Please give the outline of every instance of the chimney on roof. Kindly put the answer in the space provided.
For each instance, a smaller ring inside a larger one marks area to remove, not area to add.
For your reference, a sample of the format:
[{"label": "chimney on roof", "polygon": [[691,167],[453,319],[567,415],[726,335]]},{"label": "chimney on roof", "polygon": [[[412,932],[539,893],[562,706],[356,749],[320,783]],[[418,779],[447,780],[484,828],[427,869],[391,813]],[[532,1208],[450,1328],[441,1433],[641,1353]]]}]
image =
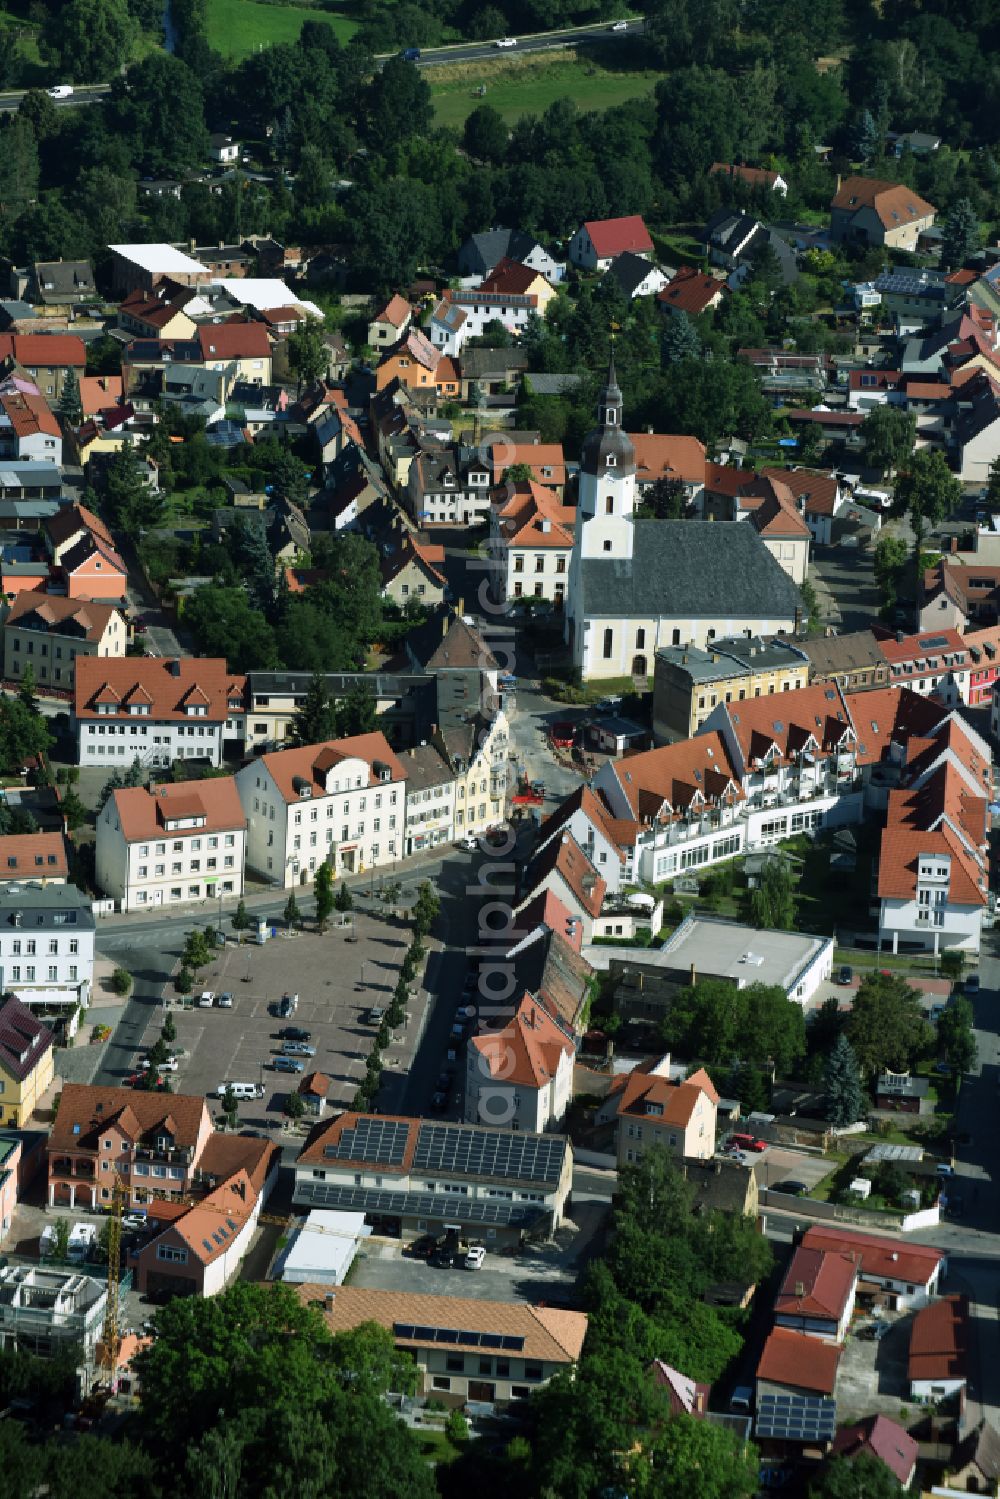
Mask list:
[{"label": "chimney on roof", "polygon": [[896,634],[896,639],[897,643],[902,643],[904,639],[904,633],[902,629],[897,629]]},{"label": "chimney on roof", "polygon": [[692,962],[690,966],[689,984],[693,987],[697,981],[696,965]]},{"label": "chimney on roof", "polygon": [[324,1298],[325,1308],[326,1312],[331,1312],[333,1310],[335,1303],[335,1293],[332,1291],[327,1291]]},{"label": "chimney on roof", "polygon": [[956,554],[958,551],[958,535],[952,535],[950,542],[950,550],[952,554]]},{"label": "chimney on roof", "polygon": [[168,669],[173,676],[179,678],[181,671],[181,665],[180,658],[172,658],[168,664]]}]

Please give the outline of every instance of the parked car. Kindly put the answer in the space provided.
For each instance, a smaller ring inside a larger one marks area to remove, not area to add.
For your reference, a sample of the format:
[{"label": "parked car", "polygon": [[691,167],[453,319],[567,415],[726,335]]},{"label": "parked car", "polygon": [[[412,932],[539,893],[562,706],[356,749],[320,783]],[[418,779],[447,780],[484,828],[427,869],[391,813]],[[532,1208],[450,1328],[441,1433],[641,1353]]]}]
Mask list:
[{"label": "parked car", "polygon": [[229,992],[222,992],[216,998],[215,1003],[217,1007],[224,1008],[232,1008],[234,1003],[233,993]]},{"label": "parked car", "polygon": [[212,1008],[215,998],[213,991],[203,991],[200,996],[198,1002],[198,1007],[208,1008]]},{"label": "parked car", "polygon": [[978,973],[972,973],[967,976],[964,982],[964,991],[966,995],[971,996],[978,995],[980,988],[980,977]]},{"label": "parked car", "polygon": [[437,1237],[429,1233],[418,1238],[405,1247],[403,1252],[410,1257],[427,1260],[431,1257],[437,1248],[438,1242]]},{"label": "parked car", "polygon": [[478,840],[473,836],[465,836],[460,842],[460,846],[467,851],[475,851],[478,847]]},{"label": "parked car", "polygon": [[853,971],[850,965],[843,964],[838,968],[837,979],[837,983],[843,985],[851,985],[853,978]]},{"label": "parked car", "polygon": [[286,1026],[277,1033],[280,1040],[292,1041],[309,1042],[311,1039],[311,1032],[300,1027],[294,1026]]},{"label": "parked car", "polygon": [[316,1055],[316,1047],[308,1043],[296,1041],[287,1041],[283,1043],[282,1052],[284,1056],[297,1056],[312,1057]]},{"label": "parked car", "polygon": [[768,1142],[747,1133],[737,1133],[730,1136],[728,1144],[741,1150],[747,1150],[755,1152],[761,1152],[767,1148]]},{"label": "parked car", "polygon": [[808,1191],[806,1184],[797,1180],[790,1179],[773,1185],[769,1188],[772,1191],[783,1193],[789,1195],[798,1196],[806,1194]]},{"label": "parked car", "polygon": [[497,48],[503,49],[517,47],[517,40],[513,38],[503,38],[501,39],[497,39],[494,44]]},{"label": "parked car", "polygon": [[[123,1080],[123,1086],[133,1088],[146,1085],[146,1074],[140,1071],[138,1071],[126,1076]],[[162,1075],[158,1073],[155,1086],[158,1090],[166,1087],[166,1078]]]},{"label": "parked car", "polygon": [[954,1177],[956,1173],[953,1165],[945,1162],[938,1162],[935,1167],[936,1175],[943,1177]]},{"label": "parked car", "polygon": [[480,1244],[474,1244],[469,1247],[465,1257],[465,1268],[473,1270],[477,1270],[482,1268],[485,1260],[486,1251],[484,1246]]},{"label": "parked car", "polygon": [[297,1058],[280,1055],[273,1059],[272,1065],[274,1070],[281,1072],[298,1074],[304,1072],[304,1063]]},{"label": "parked car", "polygon": [[364,1023],[377,1028],[380,1027],[386,1013],[383,1007],[377,1006],[372,1006],[365,1012]]},{"label": "parked car", "polygon": [[[167,1059],[157,1064],[157,1072],[162,1073],[168,1072],[175,1073],[178,1071],[178,1062],[176,1058],[169,1055]],[[143,1057],[137,1065],[140,1071],[148,1071],[152,1064],[149,1057]]]}]

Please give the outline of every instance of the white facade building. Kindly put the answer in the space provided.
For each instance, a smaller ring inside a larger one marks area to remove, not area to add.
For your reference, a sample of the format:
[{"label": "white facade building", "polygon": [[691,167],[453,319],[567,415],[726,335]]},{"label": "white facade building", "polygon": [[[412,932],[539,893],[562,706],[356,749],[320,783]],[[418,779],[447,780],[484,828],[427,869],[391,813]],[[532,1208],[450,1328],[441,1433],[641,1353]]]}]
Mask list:
[{"label": "white facade building", "polygon": [[119,789],[109,798],[97,821],[96,878],[100,890],[114,899],[122,912],[187,902],[243,895],[246,830],[246,820],[233,777],[160,786],[150,791],[140,787]]},{"label": "white facade building", "polygon": [[177,759],[204,759],[214,766],[222,765],[225,744],[239,739],[243,733],[245,678],[229,671],[225,661],[218,658],[127,658],[79,657],[75,666],[74,705],[78,765],[126,769],[136,758],[144,765],[167,766]]},{"label": "white facade building", "polygon": [[95,921],[90,903],[76,885],[9,885],[0,890],[0,991],[13,993],[42,1019],[57,1018],[65,1022],[68,1036],[75,1034],[78,1009],[88,1004],[93,980]]},{"label": "white facade building", "polygon": [[337,877],[392,863],[403,855],[406,811],[406,770],[379,731],[336,741],[266,754],[237,771],[235,782],[247,822],[247,865],[266,879],[287,888],[312,882],[318,865],[328,862]]}]

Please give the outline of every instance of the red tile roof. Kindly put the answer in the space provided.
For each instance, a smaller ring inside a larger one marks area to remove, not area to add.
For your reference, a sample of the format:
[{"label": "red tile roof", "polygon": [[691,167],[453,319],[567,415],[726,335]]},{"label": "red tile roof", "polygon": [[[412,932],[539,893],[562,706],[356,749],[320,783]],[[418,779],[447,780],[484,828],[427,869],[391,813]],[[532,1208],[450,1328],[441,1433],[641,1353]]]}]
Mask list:
[{"label": "red tile roof", "polygon": [[859,1257],[862,1277],[868,1279],[890,1279],[926,1287],[945,1257],[943,1252],[928,1246],[901,1239],[883,1238],[838,1227],[815,1226],[808,1229],[802,1240],[803,1247],[851,1253]]},{"label": "red tile roof", "polygon": [[197,334],[203,358],[232,360],[249,359],[268,359],[271,354],[271,344],[265,325],[255,322],[240,322],[205,325],[199,326]]},{"label": "red tile roof", "polygon": [[912,1479],[920,1445],[902,1426],[884,1415],[874,1415],[866,1418],[855,1425],[842,1427],[834,1437],[833,1454],[851,1457],[866,1453],[879,1459],[886,1465],[904,1488],[908,1487]]},{"label": "red tile roof", "polygon": [[576,516],[576,507],[564,505],[554,490],[533,481],[508,483],[494,500],[500,535],[509,548],[528,547],[535,549],[572,547]]},{"label": "red tile roof", "polygon": [[194,1148],[203,1129],[211,1123],[204,1097],[179,1094],[165,1094],[111,1087],[93,1086],[67,1082],[63,1086],[59,1109],[49,1135],[48,1148],[50,1154],[70,1148],[96,1150],[98,1137],[114,1120],[129,1138],[135,1140],[162,1124],[167,1124],[178,1148]]},{"label": "red tile roof", "polygon": [[40,832],[7,835],[0,838],[0,883],[12,880],[68,879],[68,850],[66,838],[62,832]]},{"label": "red tile roof", "polygon": [[833,476],[802,468],[789,470],[765,468],[761,470],[761,478],[778,480],[785,485],[797,503],[804,503],[804,514],[833,514],[838,492],[837,480]]},{"label": "red tile roof", "polygon": [[877,893],[881,899],[913,900],[917,889],[919,860],[925,855],[945,855],[950,858],[949,903],[981,907],[987,904],[986,878],[958,839],[947,830],[930,832],[902,829],[890,826],[883,833],[880,844]]},{"label": "red tile roof", "polygon": [[218,722],[228,717],[231,703],[238,699],[242,705],[246,684],[246,678],[231,672],[222,658],[114,658],[77,656],[74,689],[74,714],[85,721],[97,717],[96,706],[99,701],[116,704],[116,712],[125,712],[124,703],[141,687],[148,694],[152,709],[146,720],[172,721],[187,720],[184,703],[192,687],[200,686],[209,700],[209,713],[197,719],[202,723]]},{"label": "red tile roof", "polygon": [[767,1338],[756,1371],[756,1379],[783,1386],[808,1390],[818,1395],[833,1396],[842,1349],[840,1345],[788,1329],[774,1328]]},{"label": "red tile roof", "polygon": [[566,1056],[572,1058],[573,1048],[565,1034],[545,1010],[529,995],[524,995],[511,1021],[500,1031],[490,1031],[474,1037],[469,1041],[469,1047],[479,1058],[477,1073],[482,1080],[494,1078],[513,1085],[539,1090],[549,1086],[558,1071],[561,1057]]},{"label": "red tile roof", "polygon": [[775,1303],[776,1316],[816,1318],[839,1322],[849,1303],[858,1275],[858,1258],[849,1252],[823,1251],[800,1246],[792,1257]]},{"label": "red tile roof", "polygon": [[104,375],[102,376],[81,376],[79,380],[80,397],[84,416],[93,416],[103,409],[120,402],[124,394],[124,383],[121,376]]},{"label": "red tile roof", "polygon": [[676,479],[689,484],[704,485],[706,473],[706,450],[700,440],[692,436],[642,433],[629,434],[634,449],[637,480],[643,483],[651,483],[661,478]]},{"label": "red tile roof", "polygon": [[62,627],[69,623],[77,627],[81,638],[93,643],[101,640],[111,619],[120,613],[114,606],[32,590],[24,590],[11,602],[4,626],[15,626],[29,618],[44,624],[49,632],[74,634],[73,630],[63,631]]},{"label": "red tile roof", "polygon": [[398,294],[394,294],[385,305],[376,312],[372,320],[374,322],[385,322],[398,329],[412,316],[412,310],[408,301]]},{"label": "red tile roof", "polygon": [[538,840],[539,846],[565,825],[577,810],[581,811],[597,830],[615,850],[621,863],[625,863],[625,849],[633,847],[638,824],[633,823],[624,824],[625,836],[620,821],[612,817],[606,805],[588,784],[584,783],[566,798],[560,805],[540,826]]},{"label": "red tile roof", "polygon": [[727,705],[727,711],[734,735],[747,767],[757,760],[763,760],[772,745],[777,753],[777,763],[797,761],[802,752],[812,745],[814,754],[831,754],[854,745],[854,731],[850,722],[848,707],[836,683],[824,683],[800,688],[787,692],[733,702]]},{"label": "red tile roof", "polygon": [[190,838],[224,830],[241,830],[245,828],[246,819],[233,776],[227,776],[199,782],[158,785],[149,790],[142,787],[133,787],[116,790],[112,798],[123,836],[127,842],[143,841],[163,836],[167,823],[176,819],[201,818],[196,826],[171,829],[170,838]]},{"label": "red tile roof", "polygon": [[560,443],[522,442],[512,443],[501,437],[484,439],[479,451],[488,450],[492,474],[491,481],[494,485],[500,483],[505,472],[512,467],[525,463],[531,470],[534,481],[543,486],[562,487],[566,480],[566,469],[563,448]]},{"label": "red tile roof", "polygon": [[625,251],[636,253],[650,253],[654,247],[647,228],[640,214],[598,221],[585,221],[584,226],[589,236],[599,259],[612,258]]},{"label": "red tile roof", "polygon": [[587,856],[570,833],[563,832],[536,854],[524,873],[526,897],[532,895],[549,874],[556,872],[574,896],[580,907],[592,917],[599,915],[607,888],[606,883]]},{"label": "red tile roof", "polygon": [[83,370],[86,364],[86,353],[83,341],[78,336],[62,334],[8,334],[0,334],[0,359],[13,357],[18,364],[26,368],[73,368]]},{"label": "red tile roof", "polygon": [[377,762],[390,768],[392,782],[406,781],[405,767],[393,752],[381,730],[307,746],[276,751],[261,756],[260,761],[270,773],[279,791],[287,802],[299,801],[298,783],[307,782],[312,786],[314,795],[326,795],[326,774],[333,767],[349,759],[360,759],[369,765],[369,785],[379,784],[373,768]]},{"label": "red tile roof", "polygon": [[969,1341],[969,1308],[967,1296],[951,1294],[920,1309],[915,1315],[911,1324],[908,1375],[910,1381],[939,1381],[965,1379]]},{"label": "red tile roof", "polygon": [[40,434],[60,438],[61,431],[58,421],[42,395],[20,392],[0,394],[0,404],[17,438],[25,438]]},{"label": "red tile roof", "polygon": [[635,1068],[624,1080],[617,1110],[618,1117],[642,1117],[651,1123],[685,1129],[690,1122],[700,1099],[704,1094],[714,1106],[718,1104],[719,1096],[705,1069],[698,1069],[681,1082],[675,1082],[666,1076]]},{"label": "red tile roof", "polygon": [[681,266],[674,277],[657,295],[657,300],[668,307],[687,312],[690,316],[697,316],[716,304],[726,291],[725,282],[690,266]]},{"label": "red tile roof", "polygon": [[737,779],[722,735],[715,731],[698,735],[692,739],[635,754],[613,762],[614,775],[638,822],[647,823],[657,818],[667,820],[682,813],[693,804],[742,799],[743,791]]},{"label": "red tile roof", "polygon": [[910,188],[900,183],[868,178],[861,176],[849,176],[843,180],[831,202],[830,208],[854,213],[865,207],[872,208],[887,231],[936,213],[935,208]]},{"label": "red tile roof", "polygon": [[504,257],[483,280],[479,289],[484,292],[494,292],[511,295],[528,295],[538,278],[545,279],[541,272],[520,262]]}]

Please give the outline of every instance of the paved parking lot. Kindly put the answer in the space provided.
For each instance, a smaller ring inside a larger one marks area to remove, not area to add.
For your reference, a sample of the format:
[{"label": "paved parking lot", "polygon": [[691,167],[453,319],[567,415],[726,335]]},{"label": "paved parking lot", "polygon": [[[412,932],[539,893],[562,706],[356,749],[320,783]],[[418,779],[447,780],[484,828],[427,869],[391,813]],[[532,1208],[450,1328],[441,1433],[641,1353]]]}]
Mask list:
[{"label": "paved parking lot", "polygon": [[[348,1105],[363,1075],[375,1032],[361,1018],[373,1003],[387,1008],[409,937],[409,929],[388,915],[357,912],[354,927],[358,941],[346,940],[351,929],[332,927],[323,935],[308,931],[287,938],[280,934],[263,945],[230,943],[198,977],[191,1005],[170,1004],[178,1035],[174,1045],[183,1050],[178,1072],[171,1077],[173,1091],[214,1096],[223,1081],[259,1083],[265,1087],[264,1099],[240,1105],[241,1125],[270,1124],[283,1108],[286,1095],[302,1077],[272,1070],[281,1045],[276,1032],[289,1023],[309,1030],[316,1055],[302,1059],[303,1074],[318,1069],[332,1081],[327,1104],[333,1109]],[[201,990],[232,993],[233,1008],[198,1008],[196,999]],[[285,991],[298,992],[300,1005],[289,1021],[277,1017],[277,1005]],[[386,1056],[389,1068],[409,1060],[406,1032]],[[142,1043],[150,1046],[158,1035],[164,1011],[153,1013]],[[415,1031],[418,1017],[412,1010],[408,1032]],[[167,988],[167,999],[176,999],[172,983]]]},{"label": "paved parking lot", "polygon": [[836,1163],[810,1153],[783,1146],[771,1146],[753,1163],[759,1188],[772,1188],[783,1181],[792,1180],[803,1182],[810,1191],[836,1168]]},{"label": "paved parking lot", "polygon": [[859,1336],[859,1330],[872,1321],[869,1317],[858,1318],[845,1344],[838,1373],[837,1388],[838,1420],[852,1420],[868,1414],[882,1414],[899,1420],[901,1406],[913,1408],[908,1396],[907,1371],[911,1315],[905,1314],[897,1318],[889,1317],[891,1331],[878,1341]]},{"label": "paved parking lot", "polygon": [[598,1245],[607,1207],[602,1202],[584,1202],[574,1205],[572,1217],[558,1231],[553,1242],[527,1247],[512,1257],[491,1251],[487,1242],[487,1257],[481,1270],[466,1270],[462,1265],[446,1269],[403,1255],[403,1244],[397,1239],[371,1237],[351,1270],[350,1284],[370,1288],[489,1300],[561,1301],[574,1299],[579,1274]]}]

